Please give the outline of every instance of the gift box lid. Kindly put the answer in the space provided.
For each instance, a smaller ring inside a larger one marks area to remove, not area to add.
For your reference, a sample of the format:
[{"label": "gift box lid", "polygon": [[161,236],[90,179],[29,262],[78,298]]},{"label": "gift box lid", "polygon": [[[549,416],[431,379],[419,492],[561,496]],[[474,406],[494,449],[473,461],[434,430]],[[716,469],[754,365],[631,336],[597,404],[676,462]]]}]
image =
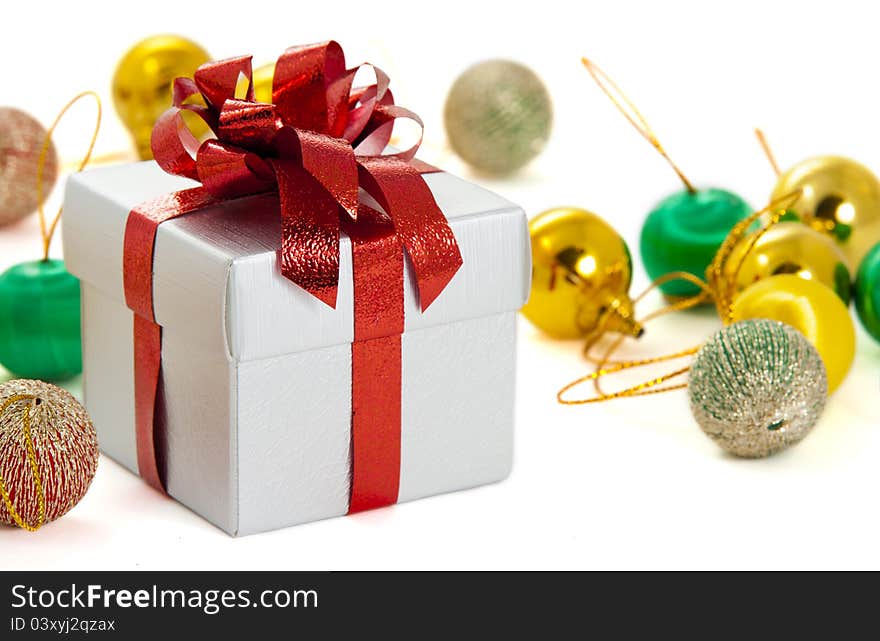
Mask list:
[{"label": "gift box lid", "polygon": [[[353,341],[353,289],[351,244],[343,233],[340,245],[340,277],[336,310],[329,307],[281,276],[276,259],[281,233],[276,196],[266,195],[232,201],[166,222],[158,229],[154,262],[154,309],[157,322],[167,331],[181,332],[195,342],[212,346],[222,344],[232,359],[248,361]],[[530,284],[530,252],[526,217],[520,207],[477,185],[443,172],[423,176],[441,209],[448,218],[460,247],[464,264],[440,296],[424,313],[420,312],[410,264],[405,267],[405,327],[407,331],[519,309],[526,300]],[[88,170],[70,177],[65,193],[63,229],[65,261],[70,272],[111,298],[124,304],[122,265],[123,240],[127,215],[133,207],[164,194],[198,185],[193,181],[167,174],[151,161]]]}]

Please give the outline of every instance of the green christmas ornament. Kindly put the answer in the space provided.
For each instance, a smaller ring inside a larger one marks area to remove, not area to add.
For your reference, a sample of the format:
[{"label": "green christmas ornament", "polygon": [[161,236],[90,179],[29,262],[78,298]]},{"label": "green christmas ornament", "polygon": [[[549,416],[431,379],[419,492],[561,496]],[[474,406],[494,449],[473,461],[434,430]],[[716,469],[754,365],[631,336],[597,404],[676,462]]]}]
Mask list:
[{"label": "green christmas ornament", "polygon": [[444,111],[444,122],[449,143],[457,154],[476,170],[495,175],[509,174],[524,166],[541,152],[550,135],[552,124],[552,103],[546,88],[538,76],[527,66],[508,60],[490,60],[474,65],[461,74],[454,83],[447,98]]},{"label": "green christmas ornament", "polygon": [[855,303],[858,315],[863,326],[873,338],[880,342],[880,242],[868,252],[862,261],[857,273],[855,285]]},{"label": "green christmas ornament", "polygon": [[690,371],[688,393],[693,416],[704,432],[726,451],[737,456],[751,458],[765,457],[797,443],[810,432],[824,409],[828,386],[825,366],[815,347],[796,329],[783,323],[766,319],[756,319],[737,322],[718,331],[698,352]]},{"label": "green christmas ornament", "polygon": [[0,276],[0,363],[16,376],[51,381],[59,381],[71,378],[82,371],[80,335],[80,292],[79,281],[67,271],[61,260],[41,260],[14,265]]},{"label": "green christmas ornament", "polygon": [[[702,279],[719,248],[733,227],[752,213],[752,209],[740,196],[721,189],[709,188],[696,191],[684,190],[666,198],[650,212],[641,230],[640,249],[643,264],[652,280],[670,272],[679,271],[688,272]],[[695,284],[681,280],[674,280],[660,286],[661,291],[670,296],[685,297],[696,295],[701,291]]]}]

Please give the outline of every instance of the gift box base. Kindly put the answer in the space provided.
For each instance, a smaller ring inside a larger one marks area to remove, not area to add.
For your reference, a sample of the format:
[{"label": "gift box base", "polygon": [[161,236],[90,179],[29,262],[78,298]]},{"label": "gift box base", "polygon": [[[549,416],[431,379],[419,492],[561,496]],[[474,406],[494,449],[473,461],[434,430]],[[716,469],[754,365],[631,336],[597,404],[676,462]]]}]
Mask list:
[{"label": "gift box base", "polygon": [[[348,513],[351,459],[351,345],[345,344],[241,362],[166,328],[162,334],[163,391],[158,406],[164,437],[158,448],[169,494],[231,535],[247,535]],[[508,312],[409,331],[402,335],[402,393],[400,502],[500,481],[508,475],[512,464],[516,312]],[[95,424],[103,452],[137,474],[133,402],[132,313],[125,306],[84,282],[82,286],[84,388],[85,404]]]}]

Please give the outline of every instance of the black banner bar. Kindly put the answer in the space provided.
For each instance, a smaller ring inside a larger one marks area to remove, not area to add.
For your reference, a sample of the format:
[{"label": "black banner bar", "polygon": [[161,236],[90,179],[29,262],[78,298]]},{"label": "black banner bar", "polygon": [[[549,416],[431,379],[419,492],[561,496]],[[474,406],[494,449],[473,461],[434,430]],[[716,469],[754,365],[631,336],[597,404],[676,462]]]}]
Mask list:
[{"label": "black banner bar", "polygon": [[[520,625],[528,620],[540,627],[539,639],[580,638],[603,630],[614,634],[598,634],[596,638],[655,638],[662,631],[680,633],[689,628],[714,635],[718,630],[753,629],[752,615],[787,612],[815,621],[815,615],[828,609],[827,591],[810,590],[811,582],[787,575],[778,576],[682,574],[673,578],[666,574],[623,573],[467,572],[221,572],[0,572],[0,641],[28,638],[102,638],[167,640],[198,639],[251,641],[259,639],[435,638],[442,631],[448,639],[497,638],[503,629],[522,637]],[[854,622],[852,615],[836,623],[839,631]],[[790,615],[779,620],[780,628],[790,631]],[[825,579],[826,588],[843,579]],[[633,636],[639,630],[650,632],[648,636]],[[773,629],[762,619],[761,630]],[[388,634],[401,628],[406,634]],[[851,610],[860,610],[853,600]]]}]

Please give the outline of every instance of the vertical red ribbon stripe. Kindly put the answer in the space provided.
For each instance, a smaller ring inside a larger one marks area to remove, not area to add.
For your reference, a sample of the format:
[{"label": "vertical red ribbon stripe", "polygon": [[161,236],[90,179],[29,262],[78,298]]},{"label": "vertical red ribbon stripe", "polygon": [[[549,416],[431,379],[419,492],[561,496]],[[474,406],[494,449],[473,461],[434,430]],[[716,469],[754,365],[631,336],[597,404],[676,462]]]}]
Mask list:
[{"label": "vertical red ribbon stripe", "polygon": [[161,345],[162,329],[155,321],[153,302],[153,266],[156,238],[159,226],[166,221],[206,207],[219,201],[200,187],[162,196],[139,206],[130,212],[126,222],[123,255],[123,279],[126,304],[134,313],[133,329],[135,418],[138,470],[141,477],[155,489],[164,492],[164,484],[159,467],[156,445],[158,427],[155,410],[161,375]]},{"label": "vertical red ribbon stripe", "polygon": [[385,215],[361,204],[359,208],[357,223],[344,222],[343,227],[352,241],[354,284],[354,341],[351,347],[352,369],[352,460],[350,514],[396,503],[399,491],[401,427],[401,335],[404,329],[404,266],[403,247],[390,220]]}]

